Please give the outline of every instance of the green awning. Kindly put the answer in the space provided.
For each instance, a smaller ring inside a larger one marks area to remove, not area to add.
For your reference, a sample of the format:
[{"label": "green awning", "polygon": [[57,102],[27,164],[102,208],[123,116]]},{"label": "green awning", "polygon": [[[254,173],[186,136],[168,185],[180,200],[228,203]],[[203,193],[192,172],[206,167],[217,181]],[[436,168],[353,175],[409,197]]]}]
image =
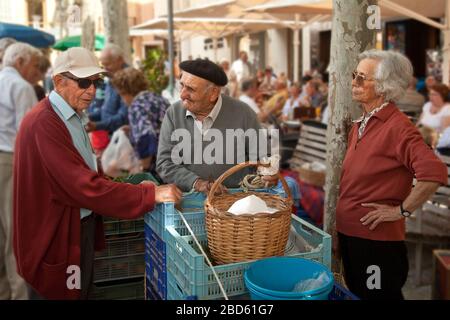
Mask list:
[{"label": "green awning", "polygon": [[[70,36],[62,39],[56,42],[54,46],[52,48],[57,50],[64,51],[72,47],[80,47],[81,45],[81,35],[77,35],[79,36]],[[101,50],[105,47],[104,46],[105,41],[104,36],[100,35],[95,35],[95,49],[96,51]]]}]

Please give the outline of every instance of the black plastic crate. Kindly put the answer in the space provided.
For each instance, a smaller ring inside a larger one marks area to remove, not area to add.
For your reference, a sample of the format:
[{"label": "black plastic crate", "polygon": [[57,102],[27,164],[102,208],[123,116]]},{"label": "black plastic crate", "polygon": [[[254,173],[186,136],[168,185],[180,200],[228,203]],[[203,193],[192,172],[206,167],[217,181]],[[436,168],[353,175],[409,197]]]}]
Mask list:
[{"label": "black plastic crate", "polygon": [[93,292],[90,294],[89,299],[94,300],[143,300],[145,295],[144,279],[140,277],[138,278],[107,282],[102,283],[94,285]]},{"label": "black plastic crate", "polygon": [[142,254],[133,256],[114,258],[98,259],[94,261],[94,282],[109,281],[114,280],[127,279],[135,277],[144,277],[145,269],[144,254]]},{"label": "black plastic crate", "polygon": [[127,256],[140,255],[145,253],[145,238],[144,233],[136,233],[132,234],[116,236],[106,236],[106,248],[100,252],[96,252],[96,259],[100,259],[116,257],[122,257]]},{"label": "black plastic crate", "polygon": [[130,220],[124,220],[109,218],[104,218],[104,227],[105,235],[118,235],[139,232],[144,232],[144,219]]}]

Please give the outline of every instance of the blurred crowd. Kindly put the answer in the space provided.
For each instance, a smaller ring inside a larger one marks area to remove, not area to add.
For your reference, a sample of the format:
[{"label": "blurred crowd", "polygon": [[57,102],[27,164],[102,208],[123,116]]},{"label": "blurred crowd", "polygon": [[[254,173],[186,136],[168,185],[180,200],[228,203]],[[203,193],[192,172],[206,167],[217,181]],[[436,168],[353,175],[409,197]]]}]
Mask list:
[{"label": "blurred crowd", "polygon": [[301,118],[310,118],[320,120],[326,124],[328,113],[326,112],[328,91],[328,84],[324,79],[325,77],[316,70],[306,72],[300,82],[294,82],[289,79],[285,72],[276,73],[271,66],[266,66],[264,70],[255,70],[248,60],[248,55],[245,51],[241,51],[238,59],[231,64],[228,60],[224,59],[220,61],[220,65],[227,75],[229,81],[226,87],[223,88],[223,93],[246,103],[257,113],[259,120],[263,123],[283,122]]}]

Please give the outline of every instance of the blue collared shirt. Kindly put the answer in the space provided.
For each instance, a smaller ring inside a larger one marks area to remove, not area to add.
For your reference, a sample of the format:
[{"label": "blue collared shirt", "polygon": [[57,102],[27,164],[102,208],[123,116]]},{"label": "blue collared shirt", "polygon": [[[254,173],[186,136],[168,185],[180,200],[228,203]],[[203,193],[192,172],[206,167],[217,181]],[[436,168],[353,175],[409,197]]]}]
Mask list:
[{"label": "blue collared shirt", "polygon": [[[49,96],[50,103],[55,111],[64,123],[66,126],[72,138],[75,147],[91,170],[98,172],[97,171],[97,164],[94,152],[90,143],[89,137],[84,128],[84,125],[88,122],[88,118],[83,112],[80,116],[56,91],[52,91]],[[93,211],[85,208],[80,208],[80,215],[81,219],[91,214]]]}]

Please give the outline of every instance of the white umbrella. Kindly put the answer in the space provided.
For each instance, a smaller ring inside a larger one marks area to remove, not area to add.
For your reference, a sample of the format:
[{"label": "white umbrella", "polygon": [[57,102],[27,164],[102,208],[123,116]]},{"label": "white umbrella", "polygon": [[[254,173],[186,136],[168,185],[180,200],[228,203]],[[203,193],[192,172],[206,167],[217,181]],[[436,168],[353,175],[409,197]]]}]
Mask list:
[{"label": "white umbrella", "polygon": [[[245,9],[248,12],[262,12],[290,19],[294,19],[296,23],[289,27],[293,30],[294,34],[294,81],[298,81],[299,77],[299,71],[300,67],[299,62],[300,41],[299,40],[300,30],[316,22],[322,21],[331,17],[332,11],[331,4],[332,6],[331,0],[318,0],[314,1],[308,0],[286,0],[282,1],[274,1]],[[304,62],[309,63],[309,58],[304,56]],[[298,23],[302,20],[307,20],[303,23]],[[307,65],[306,69],[310,69]],[[303,46],[307,45],[305,42]]]},{"label": "white umbrella", "polygon": [[[217,40],[222,37],[232,34],[253,32],[265,30],[269,28],[276,28],[281,26],[280,21],[276,20],[249,19],[229,18],[184,18],[174,17],[174,26],[176,30],[188,31],[204,35],[213,39],[213,41],[215,60],[217,60]],[[164,18],[157,18],[145,22],[139,25],[134,26],[131,30],[156,29],[164,29],[168,27],[168,21]],[[292,25],[296,23],[293,21],[284,21],[282,25]]]},{"label": "white umbrella", "polygon": [[[450,10],[449,1],[445,0],[424,0],[420,1],[402,0],[380,0],[378,3],[381,9],[381,16],[386,19],[401,17],[408,17],[417,20],[441,30],[444,35],[444,44],[442,49],[444,58],[443,69],[443,82],[449,84],[450,72]],[[332,12],[332,0],[285,0],[283,1],[276,1],[253,7],[247,10],[254,11],[262,11],[273,14],[283,14],[291,17],[296,14],[311,14],[320,12],[324,14]],[[435,21],[429,18],[445,18],[445,23],[443,24]]]}]

